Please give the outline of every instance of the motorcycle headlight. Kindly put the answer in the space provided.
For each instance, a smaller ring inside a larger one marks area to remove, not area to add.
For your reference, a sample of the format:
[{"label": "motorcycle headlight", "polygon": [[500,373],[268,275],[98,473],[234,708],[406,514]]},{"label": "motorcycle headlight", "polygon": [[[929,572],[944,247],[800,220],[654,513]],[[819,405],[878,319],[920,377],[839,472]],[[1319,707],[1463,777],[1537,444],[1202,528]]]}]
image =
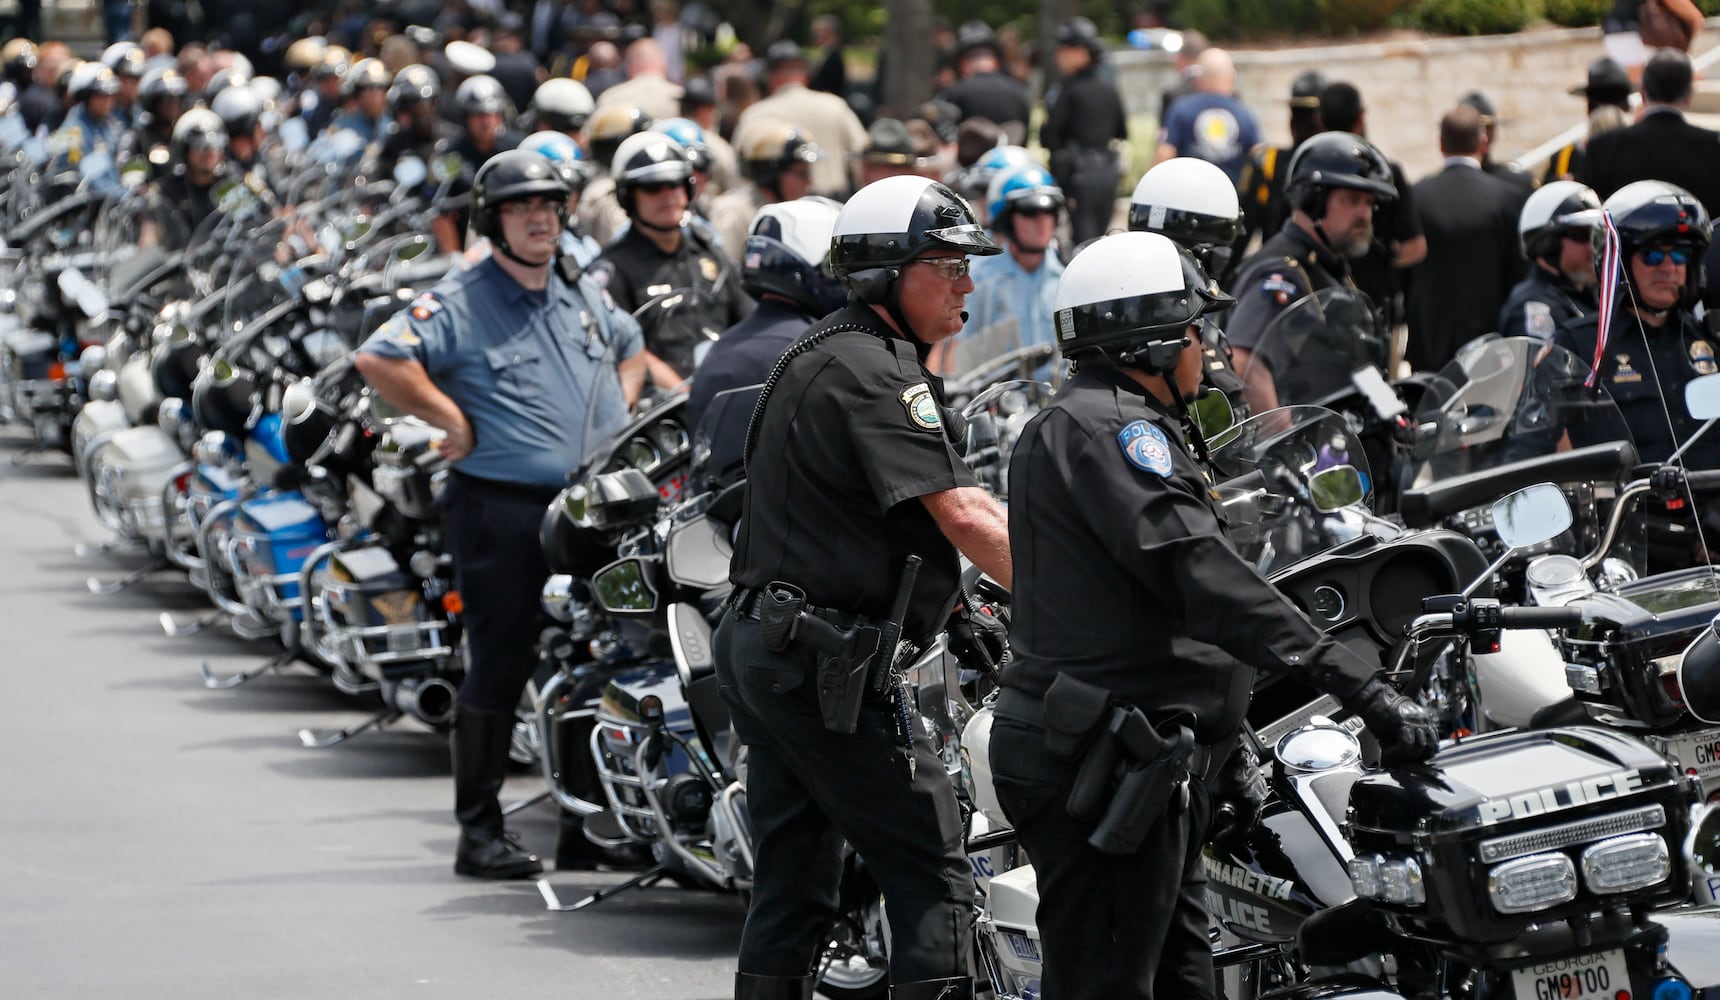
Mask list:
[{"label": "motorcycle headlight", "polygon": [[1495,908],[1502,913],[1524,913],[1547,908],[1573,900],[1578,887],[1575,866],[1567,854],[1549,853],[1515,859],[1493,867],[1488,874],[1488,894]]},{"label": "motorcycle headlight", "polygon": [[1413,858],[1390,858],[1377,854],[1358,855],[1350,860],[1347,867],[1353,890],[1358,897],[1403,905],[1420,905],[1426,902],[1425,888],[1419,863]]},{"label": "motorcycle headlight", "polygon": [[573,576],[565,574],[554,574],[545,581],[541,596],[541,605],[546,614],[557,621],[564,623],[571,623],[573,616],[570,604],[572,598]]},{"label": "motorcycle headlight", "polygon": [[[184,401],[177,397],[170,397],[161,401],[157,410],[157,425],[167,436],[177,442],[181,440],[182,431],[185,425],[187,407]],[[92,394],[95,381],[92,377]]]},{"label": "motorcycle headlight", "polygon": [[1648,887],[1663,881],[1671,874],[1670,852],[1666,840],[1657,834],[1643,833],[1610,838],[1593,845],[1583,851],[1581,859],[1584,881],[1591,891],[1602,893],[1626,892]]},{"label": "motorcycle headlight", "polygon": [[[89,398],[93,401],[109,402],[118,398],[118,377],[115,372],[105,369],[95,371],[89,378],[88,392]],[[91,351],[100,349],[92,347]]]}]

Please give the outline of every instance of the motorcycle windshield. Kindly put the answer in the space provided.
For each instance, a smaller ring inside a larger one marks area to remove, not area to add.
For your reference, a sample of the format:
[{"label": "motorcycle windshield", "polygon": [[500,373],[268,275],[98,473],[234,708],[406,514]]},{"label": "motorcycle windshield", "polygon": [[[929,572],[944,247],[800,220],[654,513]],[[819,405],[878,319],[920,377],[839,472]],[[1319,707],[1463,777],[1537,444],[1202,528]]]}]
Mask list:
[{"label": "motorcycle windshield", "polygon": [[1251,413],[1263,413],[1279,406],[1317,405],[1336,394],[1354,390],[1357,370],[1384,369],[1388,358],[1388,339],[1377,319],[1371,302],[1365,294],[1350,288],[1337,287],[1320,290],[1293,303],[1274,319],[1239,367]]},{"label": "motorcycle windshield", "polygon": [[1563,348],[1531,338],[1496,338],[1470,342],[1442,369],[1416,415],[1415,468],[1409,484],[1418,488],[1445,478],[1549,454],[1562,449],[1631,439],[1629,428],[1618,408],[1602,386],[1584,387],[1590,365]]},{"label": "motorcycle windshield", "polygon": [[[1229,523],[1231,537],[1239,553],[1264,574],[1275,574],[1365,533],[1371,522],[1368,505],[1372,495],[1372,479],[1363,447],[1341,414],[1316,406],[1291,406],[1256,415],[1216,437],[1211,446],[1217,494]],[[1346,478],[1344,466],[1354,470],[1359,495],[1334,510],[1329,483]]]},{"label": "motorcycle windshield", "polygon": [[1029,420],[1050,402],[1054,392],[1048,383],[1017,379],[995,383],[976,395],[961,409],[964,460],[986,489],[1000,500],[1007,501],[1009,494],[1008,473],[1013,449]]}]

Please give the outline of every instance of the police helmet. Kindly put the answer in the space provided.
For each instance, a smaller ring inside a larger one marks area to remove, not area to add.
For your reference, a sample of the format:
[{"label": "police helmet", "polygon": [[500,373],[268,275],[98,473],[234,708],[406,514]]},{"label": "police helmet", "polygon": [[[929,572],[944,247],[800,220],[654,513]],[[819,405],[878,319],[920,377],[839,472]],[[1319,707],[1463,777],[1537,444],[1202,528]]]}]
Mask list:
[{"label": "police helmet", "polygon": [[159,67],[148,71],[140,83],[138,101],[143,111],[154,118],[159,116],[161,101],[170,98],[183,100],[189,89],[186,80],[174,67]]},{"label": "police helmet", "polygon": [[265,107],[273,108],[279,100],[283,90],[282,84],[277,78],[269,76],[258,76],[251,79],[249,83],[250,88],[258,97]]},{"label": "police helmet", "polygon": [[264,104],[259,94],[247,83],[226,87],[212,102],[211,109],[223,122],[229,137],[243,136],[252,137],[264,111]]},{"label": "police helmet", "polygon": [[453,71],[467,77],[491,73],[497,64],[494,54],[484,47],[465,40],[456,40],[446,43],[443,52],[449,66]]},{"label": "police helmet", "polygon": [[993,29],[982,20],[973,19],[963,23],[958,29],[956,36],[955,57],[958,62],[979,51],[984,50],[997,57],[1001,52],[1001,46]]},{"label": "police helmet", "polygon": [[621,142],[628,137],[648,129],[652,122],[650,115],[640,108],[628,105],[612,104],[596,110],[588,119],[585,127],[586,145],[593,158],[601,163],[612,161]]},{"label": "police helmet", "polygon": [[120,77],[139,79],[144,75],[146,58],[141,47],[131,42],[121,41],[108,46],[102,54],[100,62]]},{"label": "police helmet", "polygon": [[1017,166],[1036,163],[1032,153],[1023,146],[1004,145],[992,148],[979,157],[963,175],[960,181],[963,190],[976,200],[984,197],[997,174]]},{"label": "police helmet", "polygon": [[219,71],[212,75],[203,92],[203,98],[208,102],[212,102],[227,88],[235,85],[249,82],[250,74],[235,67],[230,67]]},{"label": "police helmet", "polygon": [[455,102],[462,115],[485,114],[500,114],[507,117],[512,109],[505,90],[494,77],[482,74],[466,78],[455,91]]},{"label": "police helmet", "polygon": [[990,184],[986,197],[987,212],[992,229],[1014,239],[1012,227],[1013,214],[1018,211],[1041,211],[1056,214],[1064,208],[1066,199],[1047,170],[1035,164],[1023,164],[996,174]]},{"label": "police helmet", "polygon": [[533,93],[530,106],[539,128],[556,130],[571,135],[579,133],[595,109],[594,101],[588,89],[580,82],[567,78],[554,78],[541,83]]},{"label": "police helmet", "polygon": [[589,181],[593,173],[593,166],[586,158],[575,141],[563,132],[545,129],[533,133],[524,138],[518,148],[539,153],[555,163],[571,192],[581,192]]},{"label": "police helmet", "polygon": [[395,74],[387,96],[390,109],[395,115],[404,112],[409,106],[420,103],[435,103],[440,99],[441,91],[440,81],[435,72],[428,67],[420,64],[409,64]]},{"label": "police helmet", "polygon": [[1298,147],[1290,162],[1285,191],[1293,208],[1303,212],[1316,222],[1324,216],[1327,195],[1331,190],[1343,188],[1373,193],[1378,203],[1395,200],[1397,192],[1390,167],[1383,155],[1365,138],[1346,132],[1324,132],[1311,137]]},{"label": "police helmet", "polygon": [[678,117],[656,121],[649,130],[666,135],[678,142],[687,152],[690,163],[694,172],[709,175],[713,165],[712,155],[702,128],[689,119]]},{"label": "police helmet", "polygon": [[738,156],[743,175],[761,188],[779,193],[782,171],[796,163],[815,163],[822,155],[809,134],[784,122],[770,120],[751,124],[739,140]]},{"label": "police helmet", "polygon": [[507,202],[542,196],[556,201],[558,217],[565,217],[565,204],[570,190],[558,165],[541,153],[523,149],[514,149],[493,154],[477,171],[472,185],[470,221],[473,231],[506,249],[501,232],[499,208]]},{"label": "police helmet", "polygon": [[13,38],[0,47],[0,65],[3,65],[5,76],[21,88],[28,86],[38,62],[37,46],[26,38]]},{"label": "police helmet", "polygon": [[198,424],[205,429],[237,436],[245,434],[257,386],[256,377],[250,372],[224,361],[215,361],[202,367],[192,384],[191,406]]},{"label": "police helmet", "polygon": [[379,58],[365,58],[352,65],[342,78],[342,96],[351,96],[364,89],[389,89],[393,81],[386,67]]},{"label": "police helmet", "polygon": [[548,506],[540,526],[539,542],[551,573],[570,575],[580,579],[589,579],[616,557],[616,539],[610,529],[596,523],[591,516],[587,485],[582,483],[566,488]]},{"label": "police helmet", "polygon": [[752,222],[743,252],[742,285],[751,295],[774,294],[789,298],[816,319],[844,305],[847,292],[828,266],[832,237],[842,205],[824,197],[810,196],[791,201],[773,203],[762,207]]},{"label": "police helmet", "polygon": [[689,201],[694,195],[691,159],[683,146],[668,136],[653,131],[630,136],[621,143],[612,160],[610,175],[616,186],[619,204],[631,216],[634,210],[632,191],[638,185],[659,183],[684,185]]},{"label": "police helmet", "polygon": [[1678,686],[1687,710],[1699,721],[1712,725],[1720,721],[1720,633],[1720,618],[1708,625],[1682,654],[1677,669]]},{"label": "police helmet", "polygon": [[1584,231],[1581,238],[1586,242],[1592,238],[1592,230],[1601,222],[1601,203],[1596,193],[1585,185],[1572,181],[1555,181],[1543,185],[1529,197],[1520,213],[1518,229],[1524,253],[1530,258],[1558,258],[1561,237],[1570,230],[1579,229]]},{"label": "police helmet", "polygon": [[1131,232],[1107,235],[1073,258],[1059,281],[1054,310],[1058,346],[1065,355],[1082,362],[1138,369],[1152,374],[1173,371],[1190,339],[1189,327],[1198,324],[1205,313],[1230,305],[1234,300],[1220,292],[1186,249],[1159,233]]},{"label": "police helmet", "polygon": [[1103,46],[1096,26],[1093,21],[1085,17],[1077,16],[1063,21],[1056,30],[1054,36],[1055,43],[1061,47],[1079,47],[1086,48],[1096,60],[1103,52]]},{"label": "police helmet", "polygon": [[1221,168],[1207,161],[1191,157],[1174,157],[1153,167],[1144,174],[1132,194],[1128,220],[1129,230],[1161,233],[1190,251],[1210,274],[1221,274],[1227,266],[1240,230],[1241,211],[1236,188]]},{"label": "police helmet", "polygon": [[99,62],[86,62],[79,65],[73,72],[67,83],[67,97],[74,101],[81,101],[92,96],[117,94],[120,86],[118,78],[110,68]]},{"label": "police helmet", "polygon": [[[1703,205],[1687,190],[1663,181],[1644,180],[1627,184],[1604,201],[1603,208],[1610,215],[1618,233],[1623,257],[1627,260],[1640,249],[1671,245],[1690,254],[1685,287],[1680,305],[1687,309],[1699,301],[1705,282],[1702,259],[1711,242],[1711,220]],[[1596,228],[1595,240],[1604,239],[1604,228]],[[1628,263],[1623,269],[1627,281],[1633,281]],[[1597,260],[1602,255],[1597,247]]]},{"label": "police helmet", "polygon": [[1328,78],[1318,70],[1309,69],[1299,73],[1292,82],[1291,93],[1288,103],[1292,109],[1307,111],[1312,110],[1317,111],[1320,105],[1320,98],[1328,85]]},{"label": "police helmet", "polygon": [[323,49],[321,58],[312,70],[313,79],[320,80],[343,77],[347,71],[351,60],[351,54],[346,48],[336,45],[326,45]]},{"label": "police helmet", "polygon": [[301,73],[311,70],[321,62],[327,50],[326,40],[319,36],[311,36],[296,40],[287,47],[283,56],[283,63],[290,70]]},{"label": "police helmet", "polygon": [[863,303],[885,305],[892,303],[901,266],[929,251],[948,250],[985,257],[1003,252],[975,220],[968,204],[945,185],[930,179],[909,174],[880,179],[860,189],[843,207],[832,234],[831,271],[846,280],[851,290]]},{"label": "police helmet", "polygon": [[224,122],[215,112],[202,108],[194,108],[185,112],[174,125],[171,140],[171,151],[176,162],[183,162],[187,151],[191,149],[216,148],[225,150],[228,137]]}]

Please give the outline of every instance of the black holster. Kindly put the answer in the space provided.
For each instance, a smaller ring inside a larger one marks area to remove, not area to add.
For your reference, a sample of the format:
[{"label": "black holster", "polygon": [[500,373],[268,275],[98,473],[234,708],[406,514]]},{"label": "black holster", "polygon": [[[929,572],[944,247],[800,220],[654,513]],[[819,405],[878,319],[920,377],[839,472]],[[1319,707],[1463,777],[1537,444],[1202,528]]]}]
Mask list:
[{"label": "black holster", "polygon": [[1046,752],[1060,759],[1081,761],[1065,808],[1074,819],[1096,824],[1088,844],[1103,853],[1119,855],[1133,853],[1167,807],[1186,807],[1188,765],[1195,748],[1191,718],[1181,717],[1165,722],[1168,738],[1136,707],[1116,704],[1109,691],[1060,673],[1045,695]]},{"label": "black holster", "polygon": [[879,648],[881,633],[877,626],[857,624],[843,628],[806,611],[805,593],[790,585],[774,582],[764,587],[757,601],[761,643],[772,652],[784,653],[795,640],[806,644],[819,653],[816,687],[823,724],[830,731],[848,734],[855,732],[867,686],[868,674]]}]

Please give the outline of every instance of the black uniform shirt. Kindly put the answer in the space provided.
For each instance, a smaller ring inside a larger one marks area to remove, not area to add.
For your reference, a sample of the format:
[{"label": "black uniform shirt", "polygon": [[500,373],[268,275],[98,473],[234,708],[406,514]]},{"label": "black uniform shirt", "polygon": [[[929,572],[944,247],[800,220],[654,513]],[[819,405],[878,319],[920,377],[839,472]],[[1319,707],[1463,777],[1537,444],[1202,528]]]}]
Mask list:
[{"label": "black uniform shirt", "polygon": [[[1683,387],[1698,375],[1716,372],[1715,342],[1689,312],[1677,309],[1660,329],[1644,327],[1626,307],[1617,310],[1599,370],[1597,383],[1611,395],[1628,424],[1639,455],[1644,462],[1661,462],[1700,425],[1688,415]],[[1592,363],[1599,324],[1599,314],[1589,314],[1559,328],[1554,342],[1576,354],[1585,365]],[[1720,440],[1711,431],[1684,456],[1688,469],[1720,469]],[[1573,443],[1580,446],[1600,442],[1581,440],[1573,430]]]},{"label": "black uniform shirt", "polygon": [[1211,744],[1231,734],[1245,716],[1255,667],[1302,674],[1340,697],[1357,691],[1375,670],[1319,631],[1234,550],[1212,490],[1169,410],[1126,374],[1110,369],[1084,369],[1029,423],[1011,458],[1009,522],[1014,575],[1011,640],[1014,659],[1002,683],[1041,698],[1058,672],[1068,672],[1152,713],[1184,710],[1196,715],[1196,738]]},{"label": "black uniform shirt", "polygon": [[1225,324],[1227,338],[1233,347],[1254,350],[1273,320],[1288,306],[1310,292],[1340,284],[1348,273],[1347,263],[1320,245],[1293,221],[1286,221],[1278,233],[1266,242],[1243,266],[1231,290],[1238,303],[1232,308]]},{"label": "black uniform shirt", "polygon": [[750,314],[755,304],[742,288],[730,258],[699,238],[695,229],[685,226],[676,252],[666,253],[635,225],[605,249],[588,270],[624,310],[632,313],[653,299],[675,290],[691,290],[677,302],[672,296],[638,316],[648,349],[684,377],[693,375],[695,349],[701,341],[711,339]]},{"label": "black uniform shirt", "polygon": [[[1594,311],[1596,305],[1588,293],[1576,292],[1538,263],[1531,263],[1527,277],[1512,289],[1501,311],[1498,323],[1499,333],[1505,337],[1532,337],[1545,341],[1551,341],[1557,328]],[[1592,354],[1583,358],[1588,361]]]},{"label": "black uniform shirt", "polygon": [[1013,77],[998,71],[976,73],[956,83],[941,96],[961,110],[962,120],[975,117],[984,117],[1001,126],[1013,122],[1019,123],[1025,128],[1031,116],[1031,102],[1026,86]]},{"label": "black uniform shirt", "polygon": [[1108,150],[1112,139],[1127,139],[1127,119],[1116,84],[1102,74],[1096,66],[1090,66],[1064,80],[1059,87],[1057,99],[1048,110],[1046,119],[1040,130],[1040,142],[1054,154],[1066,148],[1077,150]]},{"label": "black uniform shirt", "polygon": [[756,311],[723,333],[700,366],[689,395],[685,413],[689,426],[696,428],[714,396],[724,391],[763,383],[782,353],[807,330],[812,321],[801,308],[780,299],[765,297],[759,301]]},{"label": "black uniform shirt", "polygon": [[[391,174],[398,161],[404,156],[414,156],[422,160],[428,170],[437,149],[445,144],[452,146],[461,136],[460,128],[439,118],[433,122],[431,133],[425,137],[407,126],[396,128],[382,141],[379,156],[379,167],[384,173]],[[425,184],[429,192],[434,193],[436,181],[427,177]]]},{"label": "black uniform shirt", "polygon": [[769,396],[749,469],[746,506],[732,560],[731,581],[752,589],[776,580],[802,587],[810,604],[883,617],[889,613],[905,557],[917,554],[922,560],[903,636],[920,638],[942,626],[958,591],[958,555],[918,497],[978,483],[948,442],[939,408],[943,383],[924,369],[923,350],[892,331],[868,306],[850,305],[815,324],[808,334],[840,325],[861,325],[865,331],[838,333],[794,356]]}]

